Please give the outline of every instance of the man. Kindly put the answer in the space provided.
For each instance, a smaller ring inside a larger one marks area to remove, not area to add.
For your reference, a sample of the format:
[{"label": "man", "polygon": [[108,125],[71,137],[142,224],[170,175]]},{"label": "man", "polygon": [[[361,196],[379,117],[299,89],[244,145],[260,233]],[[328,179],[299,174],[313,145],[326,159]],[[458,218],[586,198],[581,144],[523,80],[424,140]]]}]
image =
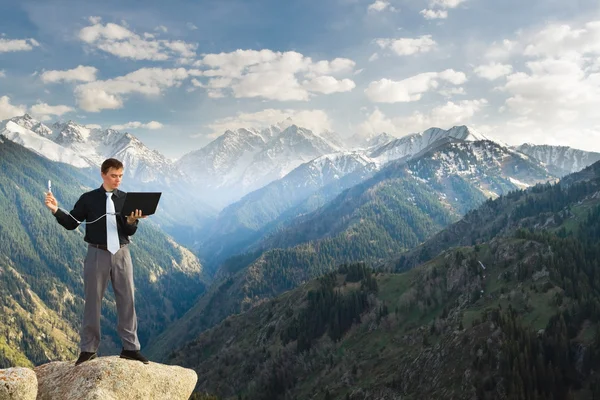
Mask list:
[{"label": "man", "polygon": [[118,160],[110,158],[101,163],[102,186],[81,196],[70,213],[66,212],[59,208],[56,200],[51,192],[46,193],[45,203],[55,216],[59,224],[69,230],[77,229],[81,221],[87,220],[84,240],[88,243],[88,249],[84,264],[84,287],[85,303],[83,321],[80,333],[80,348],[81,352],[76,365],[95,358],[100,341],[100,327],[101,303],[110,278],[115,296],[118,318],[118,332],[124,346],[119,357],[139,361],[147,364],[148,360],[141,354],[137,333],[137,320],[134,304],[134,288],[132,263],[128,245],[130,236],[136,232],[139,219],[147,217],[141,215],[141,210],[137,210],[126,217],[119,214],[123,206],[126,193],[118,190],[123,177],[123,164]]}]

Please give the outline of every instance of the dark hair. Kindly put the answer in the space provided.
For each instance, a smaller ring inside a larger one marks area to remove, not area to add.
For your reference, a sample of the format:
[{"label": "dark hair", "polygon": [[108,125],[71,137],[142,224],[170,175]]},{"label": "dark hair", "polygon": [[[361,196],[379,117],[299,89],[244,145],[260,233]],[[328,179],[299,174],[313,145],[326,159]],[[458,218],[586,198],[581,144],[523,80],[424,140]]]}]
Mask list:
[{"label": "dark hair", "polygon": [[123,166],[124,167],[122,162],[118,160],[113,158],[109,158],[104,161],[101,166],[101,171],[103,174],[107,174],[110,169],[113,168],[118,170],[119,169],[123,169]]}]

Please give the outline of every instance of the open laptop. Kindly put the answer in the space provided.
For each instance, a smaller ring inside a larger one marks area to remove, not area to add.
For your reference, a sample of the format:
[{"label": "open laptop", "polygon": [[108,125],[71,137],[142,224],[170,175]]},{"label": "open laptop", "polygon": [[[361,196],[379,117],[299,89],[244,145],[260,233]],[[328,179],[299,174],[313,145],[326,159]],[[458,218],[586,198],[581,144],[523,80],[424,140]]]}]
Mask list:
[{"label": "open laptop", "polygon": [[121,210],[121,215],[128,216],[137,209],[141,210],[143,216],[154,214],[161,196],[162,192],[127,192],[123,206]]}]

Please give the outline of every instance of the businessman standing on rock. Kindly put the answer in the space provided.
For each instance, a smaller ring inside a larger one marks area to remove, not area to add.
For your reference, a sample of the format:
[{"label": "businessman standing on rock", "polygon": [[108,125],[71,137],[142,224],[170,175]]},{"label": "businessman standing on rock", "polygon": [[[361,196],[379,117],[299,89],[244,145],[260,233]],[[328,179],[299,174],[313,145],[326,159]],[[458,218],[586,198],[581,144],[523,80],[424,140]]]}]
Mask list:
[{"label": "businessman standing on rock", "polygon": [[96,358],[100,340],[100,321],[102,300],[110,278],[115,296],[118,319],[117,330],[121,339],[123,347],[120,358],[140,361],[146,364],[150,361],[140,353],[140,345],[137,334],[137,317],[135,311],[133,269],[129,247],[129,236],[135,234],[140,218],[145,218],[139,209],[127,216],[120,215],[126,193],[118,189],[123,177],[123,163],[110,157],[101,164],[101,174],[103,183],[99,188],[82,194],[70,213],[58,207],[58,203],[50,191],[46,194],[45,204],[52,212],[60,225],[69,230],[75,230],[82,221],[86,220],[86,231],[84,240],[89,245],[84,264],[84,287],[85,303],[82,327],[80,333],[80,355],[75,365]]}]

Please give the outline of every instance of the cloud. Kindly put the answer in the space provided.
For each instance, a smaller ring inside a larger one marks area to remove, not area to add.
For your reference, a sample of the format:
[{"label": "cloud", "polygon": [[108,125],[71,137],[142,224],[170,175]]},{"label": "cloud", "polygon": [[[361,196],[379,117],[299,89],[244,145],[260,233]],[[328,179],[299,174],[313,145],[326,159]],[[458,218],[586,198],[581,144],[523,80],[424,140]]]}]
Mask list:
[{"label": "cloud", "polygon": [[0,70],[0,78],[5,78],[6,76],[6,74],[4,70]]},{"label": "cloud", "polygon": [[34,47],[38,47],[39,43],[34,39],[30,38],[26,39],[8,39],[0,38],[0,53],[6,52],[27,51],[31,51]]},{"label": "cloud", "polygon": [[180,86],[183,81],[192,76],[197,76],[202,73],[197,70],[187,70],[183,68],[170,69],[152,68],[143,68],[126,75],[103,81],[96,81],[78,85],[75,89],[76,100],[79,107],[86,111],[93,112],[97,112],[106,109],[113,109],[122,108],[125,95],[135,93],[147,96],[157,96],[161,94],[164,89],[176,86]]},{"label": "cloud", "polygon": [[159,31],[165,33],[169,32],[168,31],[168,28],[163,25],[160,25],[155,28],[155,31]]},{"label": "cloud", "polygon": [[513,67],[508,64],[501,64],[493,62],[486,65],[481,65],[475,68],[474,71],[478,76],[492,81],[509,74],[513,71]]},{"label": "cloud", "polygon": [[519,46],[517,42],[506,39],[501,42],[493,42],[485,54],[485,58],[493,60],[505,60],[509,58],[518,52]]},{"label": "cloud", "polygon": [[90,66],[86,66],[80,65],[74,69],[66,70],[56,70],[46,71],[41,74],[41,78],[44,83],[53,83],[62,81],[66,82],[79,81],[86,82],[90,82],[96,80],[97,68]]},{"label": "cloud", "polygon": [[26,107],[23,105],[15,105],[11,104],[9,96],[2,96],[0,99],[0,120],[2,120],[22,115],[26,113]]},{"label": "cloud", "polygon": [[591,54],[600,55],[600,21],[592,21],[585,24],[582,28],[576,29],[564,24],[560,25],[554,24],[550,25],[536,34],[530,39],[530,43],[525,47],[524,54],[528,56],[559,57],[576,54]]},{"label": "cloud", "polygon": [[207,126],[211,132],[208,137],[216,137],[222,134],[227,130],[235,130],[241,128],[253,127],[259,129],[282,122],[289,118],[296,124],[317,133],[332,129],[332,124],[330,119],[325,111],[316,109],[310,110],[274,109],[270,108],[254,113],[245,113],[241,112],[234,116],[216,120]]},{"label": "cloud", "polygon": [[351,74],[355,65],[354,61],[343,58],[337,58],[330,61],[326,60],[314,62],[311,58],[294,51],[283,52],[276,52],[266,49],[258,51],[254,50],[238,50],[230,53],[208,54],[193,65],[204,68],[202,75],[207,78],[207,83],[202,82],[202,86],[207,88],[209,96],[216,97],[221,97],[230,92],[237,98],[246,98],[261,97],[267,99],[283,101],[290,101],[294,100],[307,101],[314,93],[324,93],[345,92],[351,90],[354,86],[354,82],[349,79],[338,80],[334,75]]},{"label": "cloud", "polygon": [[197,26],[190,22],[188,22],[187,24],[186,22],[186,27],[190,30],[197,30],[198,28]]},{"label": "cloud", "polygon": [[506,94],[505,105],[499,109],[507,122],[504,128],[505,140],[515,143],[522,143],[524,137],[533,142],[558,144],[577,143],[580,148],[597,148],[597,144],[600,140],[600,131],[594,127],[600,126],[600,114],[597,110],[600,99],[600,75],[596,67],[600,54],[600,21],[592,21],[578,25],[548,23],[542,29],[518,32],[516,40],[505,40],[503,44],[505,57],[518,59],[523,68],[507,75],[505,83],[495,89]]},{"label": "cloud", "polygon": [[316,92],[325,94],[329,94],[339,92],[347,92],[352,90],[356,85],[352,80],[348,79],[338,80],[331,76],[321,76],[308,81],[303,81],[303,87],[312,92]]},{"label": "cloud", "polygon": [[65,105],[61,105],[51,106],[46,103],[39,103],[34,105],[30,109],[31,113],[42,121],[47,121],[51,119],[50,115],[62,116],[64,114],[74,111],[74,108]]},{"label": "cloud", "polygon": [[435,48],[436,42],[432,39],[431,35],[424,35],[417,38],[410,38],[388,39],[387,38],[377,39],[375,41],[382,49],[390,49],[398,55],[402,56],[428,52]]},{"label": "cloud", "polygon": [[379,54],[377,53],[373,53],[369,58],[368,60],[369,62],[376,61],[378,58],[379,60]]},{"label": "cloud", "polygon": [[160,129],[165,126],[159,122],[155,121],[151,121],[145,124],[138,121],[131,121],[133,122],[128,122],[124,124],[117,125],[113,125],[109,128],[116,130],[137,129],[146,129],[153,130]]},{"label": "cloud", "polygon": [[455,8],[459,6],[460,4],[465,2],[467,0],[434,0],[430,3],[432,7],[437,6],[443,8]]},{"label": "cloud", "polygon": [[383,79],[371,82],[365,91],[368,98],[373,102],[384,103],[411,102],[420,100],[423,94],[439,87],[441,81],[445,81],[454,85],[459,85],[467,81],[466,75],[462,72],[458,72],[450,69],[438,73],[436,72],[423,73],[400,81],[395,81],[387,79]]},{"label": "cloud", "polygon": [[424,9],[420,11],[420,13],[424,18],[428,20],[439,19],[446,19],[448,16],[448,12],[445,10],[440,10]]},{"label": "cloud", "polygon": [[388,118],[381,111],[377,109],[371,113],[363,123],[361,123],[358,129],[359,133],[366,135],[378,134],[384,132],[400,137],[413,132],[419,132],[432,127],[439,127],[444,129],[448,129],[453,126],[463,124],[469,124],[474,115],[487,105],[487,100],[483,99],[478,99],[474,100],[464,100],[457,103],[450,101],[434,108],[428,113],[416,112],[409,116],[403,117]]},{"label": "cloud", "polygon": [[383,0],[376,0],[376,1],[369,5],[368,8],[368,12],[380,12],[386,10],[386,9],[393,12],[397,10],[392,6],[391,5],[389,1]]},{"label": "cloud", "polygon": [[[163,61],[175,58],[190,59],[196,56],[195,52],[197,44],[188,43],[180,40],[171,41],[165,40],[155,40],[153,34],[145,33],[142,37],[123,26],[113,23],[108,23],[104,25],[95,19],[96,22],[91,25],[84,28],[79,32],[79,39],[91,46],[121,58],[128,58],[136,60],[144,60]],[[161,26],[157,28],[166,33],[166,28]]]},{"label": "cloud", "polygon": [[86,124],[85,127],[89,129],[102,129],[102,126],[98,124]]}]

